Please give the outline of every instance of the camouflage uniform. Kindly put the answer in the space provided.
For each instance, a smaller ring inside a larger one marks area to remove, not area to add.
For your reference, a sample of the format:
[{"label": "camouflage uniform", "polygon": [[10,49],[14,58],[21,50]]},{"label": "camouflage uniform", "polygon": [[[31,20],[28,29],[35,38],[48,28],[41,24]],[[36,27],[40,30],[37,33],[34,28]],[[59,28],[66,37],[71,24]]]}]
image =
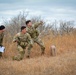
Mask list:
[{"label": "camouflage uniform", "polygon": [[[4,33],[0,33],[0,46],[2,46],[3,41]],[[2,57],[2,52],[0,52],[0,57]]]},{"label": "camouflage uniform", "polygon": [[40,24],[41,26],[41,23],[36,23],[30,27],[27,26],[26,31],[27,29],[27,33],[29,33],[33,41],[33,43],[37,43],[41,48],[42,53],[40,54],[44,54],[45,48],[44,44],[43,43],[39,37],[38,38],[39,34],[39,33],[37,29]]},{"label": "camouflage uniform", "polygon": [[16,56],[12,59],[18,60],[22,60],[24,56],[25,52],[24,48],[25,50],[28,45],[28,57],[30,55],[30,51],[32,47],[32,41],[30,35],[28,33],[22,34],[21,32],[19,33],[15,36],[13,41],[16,42],[17,42],[17,46],[19,53],[20,54]]}]

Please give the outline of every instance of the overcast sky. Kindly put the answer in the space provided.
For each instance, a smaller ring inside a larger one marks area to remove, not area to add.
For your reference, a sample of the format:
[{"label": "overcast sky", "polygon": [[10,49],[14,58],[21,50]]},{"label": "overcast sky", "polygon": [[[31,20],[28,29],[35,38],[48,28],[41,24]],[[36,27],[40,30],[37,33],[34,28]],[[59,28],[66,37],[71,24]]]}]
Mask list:
[{"label": "overcast sky", "polygon": [[29,15],[27,19],[29,18],[30,20],[30,17],[35,16],[40,16],[44,19],[49,22],[56,20],[66,20],[67,21],[72,20],[76,21],[76,0],[0,0],[0,24],[2,24],[3,20],[9,20],[13,17],[17,15],[22,11],[26,11],[29,12]]}]

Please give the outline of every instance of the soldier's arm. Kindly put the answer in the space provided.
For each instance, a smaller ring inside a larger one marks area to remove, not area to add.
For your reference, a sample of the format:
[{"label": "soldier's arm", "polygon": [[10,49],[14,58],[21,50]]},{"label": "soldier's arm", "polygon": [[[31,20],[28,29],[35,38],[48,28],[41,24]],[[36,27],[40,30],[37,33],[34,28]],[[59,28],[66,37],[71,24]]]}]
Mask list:
[{"label": "soldier's arm", "polygon": [[43,22],[41,20],[39,23],[35,23],[34,26],[34,28],[36,28],[43,24]]},{"label": "soldier's arm", "polygon": [[0,46],[2,46],[3,41],[3,37],[0,41]]},{"label": "soldier's arm", "polygon": [[3,35],[0,41],[0,46],[4,46],[2,45],[3,43],[4,35]]},{"label": "soldier's arm", "polygon": [[33,42],[31,36],[28,34],[27,33],[28,38],[27,36],[28,42],[28,44],[33,45]]},{"label": "soldier's arm", "polygon": [[16,34],[13,39],[13,42],[18,42],[18,34]]}]

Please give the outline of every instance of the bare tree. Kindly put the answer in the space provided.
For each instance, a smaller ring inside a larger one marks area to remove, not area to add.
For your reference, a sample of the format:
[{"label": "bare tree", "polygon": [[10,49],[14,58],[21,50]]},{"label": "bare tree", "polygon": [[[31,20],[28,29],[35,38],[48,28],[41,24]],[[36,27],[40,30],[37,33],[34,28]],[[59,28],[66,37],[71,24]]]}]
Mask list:
[{"label": "bare tree", "polygon": [[10,33],[11,37],[12,36],[18,32],[20,31],[20,27],[23,25],[25,25],[25,20],[26,22],[27,13],[26,15],[23,11],[23,13],[21,13],[15,17],[11,18],[12,19],[8,22],[3,22],[5,23],[7,32]]},{"label": "bare tree", "polygon": [[59,27],[60,31],[61,36],[62,35],[66,33],[67,34],[71,33],[73,30],[74,25],[74,21],[69,21],[65,22],[61,21],[60,24],[60,29]]},{"label": "bare tree", "polygon": [[[63,35],[63,34],[67,33],[68,34],[73,31],[74,23],[74,21],[70,21],[64,22],[65,21],[60,21],[60,26],[58,30],[58,25],[57,27],[58,23],[56,20],[52,23],[48,24],[46,24],[46,22],[40,17],[42,16],[37,17],[33,16],[35,17],[31,17],[32,24],[33,23],[34,23],[38,22],[43,21],[43,24],[42,25],[38,27],[38,31],[39,31],[41,35],[39,36],[43,37],[50,34],[51,33],[55,36],[57,36],[58,32]],[[8,21],[5,21],[4,23],[6,26],[6,34],[8,35],[4,35],[7,37],[10,36],[7,40],[10,38],[10,42],[11,41],[13,37],[16,33],[20,32],[20,27],[23,25],[25,25],[26,18],[28,15],[28,13],[26,12],[21,13],[20,11],[20,14],[19,14],[16,16],[10,19],[12,20]]]}]

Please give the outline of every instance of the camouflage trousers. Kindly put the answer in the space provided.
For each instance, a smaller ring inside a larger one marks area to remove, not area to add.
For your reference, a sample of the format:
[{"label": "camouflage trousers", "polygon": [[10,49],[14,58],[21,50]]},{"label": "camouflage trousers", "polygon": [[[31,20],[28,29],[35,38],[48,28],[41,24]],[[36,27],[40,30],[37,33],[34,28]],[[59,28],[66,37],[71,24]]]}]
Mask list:
[{"label": "camouflage trousers", "polygon": [[41,54],[44,54],[45,48],[44,44],[41,40],[40,38],[36,38],[34,39],[33,40],[33,44],[36,43],[41,47]]},{"label": "camouflage trousers", "polygon": [[[27,46],[25,48],[20,46],[20,45],[17,46],[19,54],[18,55],[13,57],[13,60],[18,60],[18,61],[23,59],[24,58],[25,50]],[[32,45],[28,45],[27,57],[28,56],[30,56],[30,52],[32,47]]]}]

